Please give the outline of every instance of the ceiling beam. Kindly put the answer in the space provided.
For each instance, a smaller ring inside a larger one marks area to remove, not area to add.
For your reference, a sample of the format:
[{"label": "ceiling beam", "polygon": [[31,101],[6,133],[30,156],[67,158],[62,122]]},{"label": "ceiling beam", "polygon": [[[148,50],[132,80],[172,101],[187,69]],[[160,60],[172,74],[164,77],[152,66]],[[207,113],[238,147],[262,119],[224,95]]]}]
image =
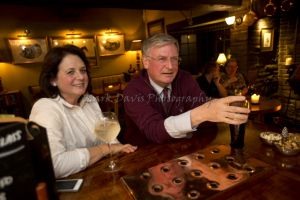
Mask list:
[{"label": "ceiling beam", "polygon": [[224,5],[239,6],[242,4],[242,0],[185,0],[184,2],[181,0],[104,0],[106,1],[100,0],[25,0],[27,1],[21,0],[1,0],[0,5],[11,5],[34,6],[67,7],[72,7],[77,8],[75,7],[86,8],[119,8],[138,9],[142,9],[165,10],[188,10],[204,4],[209,5]]}]

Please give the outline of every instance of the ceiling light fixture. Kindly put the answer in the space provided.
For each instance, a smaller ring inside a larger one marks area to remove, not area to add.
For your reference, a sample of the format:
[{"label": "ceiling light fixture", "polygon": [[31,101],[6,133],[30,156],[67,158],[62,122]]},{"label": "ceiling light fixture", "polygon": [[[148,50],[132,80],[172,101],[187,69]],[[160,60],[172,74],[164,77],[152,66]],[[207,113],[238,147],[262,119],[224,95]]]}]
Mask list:
[{"label": "ceiling light fixture", "polygon": [[252,9],[253,4],[252,1],[253,0],[250,0],[250,8],[249,12],[244,15],[243,20],[243,24],[248,25],[246,26],[251,26],[256,22],[258,18],[256,14]]}]

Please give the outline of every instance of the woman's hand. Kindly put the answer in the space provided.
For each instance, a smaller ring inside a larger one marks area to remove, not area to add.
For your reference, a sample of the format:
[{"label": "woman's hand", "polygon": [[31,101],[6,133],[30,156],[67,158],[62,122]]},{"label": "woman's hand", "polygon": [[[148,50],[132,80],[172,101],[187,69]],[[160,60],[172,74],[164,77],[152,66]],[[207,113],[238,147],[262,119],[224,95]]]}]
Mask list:
[{"label": "woman's hand", "polygon": [[[110,153],[109,148],[107,144],[100,144],[100,145],[92,147],[88,149],[90,154],[90,158],[89,165],[91,165]],[[133,152],[138,148],[135,146],[133,146],[129,144],[122,145],[124,144],[116,143],[118,144],[112,144],[111,146],[111,150],[113,154],[115,154],[121,152],[129,153]]]},{"label": "woman's hand", "polygon": [[137,148],[137,146],[135,146],[128,144],[122,144],[118,143],[120,144],[113,144],[111,145],[111,149],[113,154],[120,153],[118,152],[130,153],[134,152]]},{"label": "woman's hand", "polygon": [[220,80],[221,77],[218,75],[217,75],[213,77],[213,80],[215,84],[219,84]]},{"label": "woman's hand", "polygon": [[223,85],[225,86],[223,87],[227,87],[231,84],[237,81],[238,80],[236,76],[231,76],[229,80],[228,78],[227,82],[226,80]]}]

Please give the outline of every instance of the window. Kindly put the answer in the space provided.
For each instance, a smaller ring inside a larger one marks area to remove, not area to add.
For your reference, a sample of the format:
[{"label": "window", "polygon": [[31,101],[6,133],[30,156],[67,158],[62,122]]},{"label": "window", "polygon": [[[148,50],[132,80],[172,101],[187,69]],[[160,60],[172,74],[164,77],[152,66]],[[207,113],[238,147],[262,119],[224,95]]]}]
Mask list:
[{"label": "window", "polygon": [[181,59],[182,57],[182,61],[181,68],[183,69],[191,72],[192,73],[196,71],[198,63],[197,62],[197,38],[196,34],[182,34],[180,40],[180,50],[181,48],[180,55]]}]

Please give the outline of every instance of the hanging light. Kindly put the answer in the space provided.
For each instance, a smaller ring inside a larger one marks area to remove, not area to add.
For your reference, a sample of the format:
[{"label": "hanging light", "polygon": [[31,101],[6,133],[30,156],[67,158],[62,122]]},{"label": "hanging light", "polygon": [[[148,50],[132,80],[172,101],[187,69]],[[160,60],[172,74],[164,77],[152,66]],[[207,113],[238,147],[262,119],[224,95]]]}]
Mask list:
[{"label": "hanging light", "polygon": [[250,9],[248,13],[244,15],[243,20],[243,24],[248,25],[246,26],[250,26],[252,25],[256,22],[258,18],[256,14],[252,9],[252,0],[250,0]]},{"label": "hanging light", "polygon": [[275,14],[276,10],[277,9],[275,5],[272,1],[273,0],[269,0],[269,2],[264,8],[264,13],[268,16],[273,16]]}]

